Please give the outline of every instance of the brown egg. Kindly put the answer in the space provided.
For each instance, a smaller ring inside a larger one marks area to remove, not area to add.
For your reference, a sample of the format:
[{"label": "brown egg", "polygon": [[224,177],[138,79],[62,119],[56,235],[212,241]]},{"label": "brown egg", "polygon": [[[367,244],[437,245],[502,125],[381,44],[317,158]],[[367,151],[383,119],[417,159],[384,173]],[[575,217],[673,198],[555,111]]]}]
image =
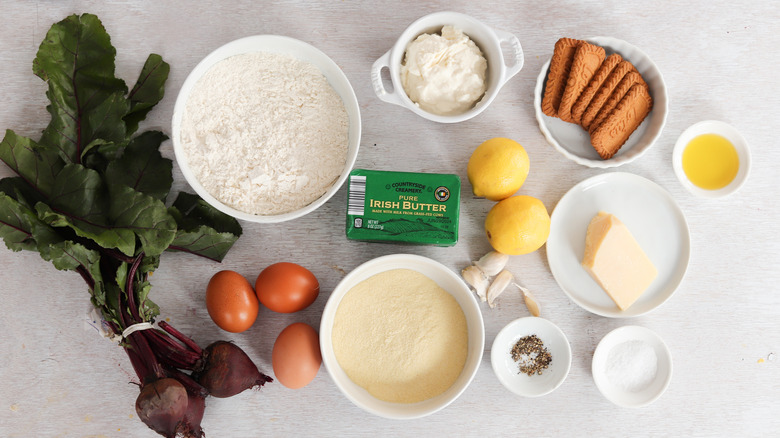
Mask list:
[{"label": "brown egg", "polygon": [[218,326],[224,330],[235,333],[243,332],[251,327],[257,318],[259,310],[259,303],[251,284],[242,276],[236,272],[228,270],[224,270],[215,274],[208,283],[206,291],[206,307],[211,318]]},{"label": "brown egg", "polygon": [[296,389],[304,387],[314,379],[320,367],[322,360],[319,345],[318,333],[311,327],[304,323],[294,323],[285,328],[276,339],[272,353],[272,365],[276,380],[287,388]]}]

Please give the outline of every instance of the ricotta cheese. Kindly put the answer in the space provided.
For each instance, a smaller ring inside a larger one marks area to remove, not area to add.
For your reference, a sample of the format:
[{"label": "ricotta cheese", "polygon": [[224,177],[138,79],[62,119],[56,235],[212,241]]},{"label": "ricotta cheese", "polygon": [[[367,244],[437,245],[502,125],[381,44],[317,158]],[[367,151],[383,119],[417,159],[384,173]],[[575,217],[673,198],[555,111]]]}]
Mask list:
[{"label": "ricotta cheese", "polygon": [[444,26],[440,34],[423,34],[419,36],[407,46],[404,62],[401,67],[400,74],[403,87],[409,98],[425,111],[440,115],[453,115],[462,113],[471,108],[484,94],[486,90],[485,78],[487,67],[487,62],[478,46],[460,30],[451,26]]}]

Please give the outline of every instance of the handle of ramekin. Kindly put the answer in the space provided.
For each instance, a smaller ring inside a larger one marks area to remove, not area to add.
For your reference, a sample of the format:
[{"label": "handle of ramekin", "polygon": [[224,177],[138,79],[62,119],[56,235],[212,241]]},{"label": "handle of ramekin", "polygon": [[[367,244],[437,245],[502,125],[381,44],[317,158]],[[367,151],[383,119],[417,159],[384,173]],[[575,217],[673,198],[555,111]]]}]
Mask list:
[{"label": "handle of ramekin", "polygon": [[506,67],[506,73],[502,85],[520,71],[524,64],[524,56],[522,48],[518,38],[515,35],[508,32],[498,30],[494,30],[499,39],[499,44],[509,43],[514,54],[515,64]]},{"label": "handle of ramekin", "polygon": [[384,86],[381,74],[384,68],[390,68],[389,62],[391,51],[389,51],[374,62],[371,71],[371,78],[374,90],[377,97],[386,102],[401,106],[405,106],[403,102],[398,95],[395,90],[388,92]]}]

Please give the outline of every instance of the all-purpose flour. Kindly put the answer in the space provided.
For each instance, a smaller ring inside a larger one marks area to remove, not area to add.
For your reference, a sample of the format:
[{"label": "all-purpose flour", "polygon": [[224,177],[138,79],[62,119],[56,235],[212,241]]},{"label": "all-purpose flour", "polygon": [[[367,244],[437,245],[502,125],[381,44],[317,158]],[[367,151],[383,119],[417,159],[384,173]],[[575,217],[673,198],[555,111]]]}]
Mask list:
[{"label": "all-purpose flour", "polygon": [[211,195],[225,204],[243,212],[261,215],[280,214],[296,210],[318,199],[338,178],[345,166],[348,146],[348,117],[341,99],[316,66],[283,54],[260,52],[234,56],[218,62],[198,81],[191,91],[182,119],[181,138],[189,165],[198,180]]}]

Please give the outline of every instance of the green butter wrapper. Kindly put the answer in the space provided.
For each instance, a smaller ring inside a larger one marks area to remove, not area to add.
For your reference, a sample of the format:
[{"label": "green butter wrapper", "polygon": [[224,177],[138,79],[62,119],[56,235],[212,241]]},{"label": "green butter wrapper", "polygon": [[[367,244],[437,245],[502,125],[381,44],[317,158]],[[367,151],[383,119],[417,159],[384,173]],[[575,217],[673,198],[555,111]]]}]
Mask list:
[{"label": "green butter wrapper", "polygon": [[456,245],[458,238],[460,195],[460,178],[453,174],[445,174],[398,172],[355,169],[350,174],[348,182],[348,201],[346,233],[348,239],[356,240],[446,246]]}]

